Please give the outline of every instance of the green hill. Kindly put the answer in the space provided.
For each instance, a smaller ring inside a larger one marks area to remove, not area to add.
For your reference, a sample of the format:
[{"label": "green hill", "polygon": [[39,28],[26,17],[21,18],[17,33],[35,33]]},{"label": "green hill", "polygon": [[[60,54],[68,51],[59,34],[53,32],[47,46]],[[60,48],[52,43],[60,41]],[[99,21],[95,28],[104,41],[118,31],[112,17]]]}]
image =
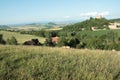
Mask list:
[{"label": "green hill", "polygon": [[44,43],[45,39],[45,38],[32,35],[22,34],[16,32],[4,31],[0,31],[0,34],[3,34],[3,37],[6,41],[9,37],[10,38],[13,36],[17,39],[18,43],[22,44],[23,43],[26,41],[37,38],[41,43]]},{"label": "green hill", "polygon": [[104,18],[99,19],[93,18],[88,19],[90,20],[84,20],[86,21],[76,23],[72,25],[65,26],[63,29],[65,31],[75,31],[79,32],[77,31],[87,30],[91,30],[92,27],[96,27],[96,29],[104,29],[104,28],[108,29],[109,22],[110,21]]},{"label": "green hill", "polygon": [[118,19],[112,19],[109,21],[116,22],[120,22],[120,18],[116,18]]},{"label": "green hill", "polygon": [[115,52],[106,51],[94,50],[84,50],[72,49],[54,48],[44,47],[26,46],[6,46],[0,45],[0,80],[119,80],[120,78],[120,55],[119,55]]}]

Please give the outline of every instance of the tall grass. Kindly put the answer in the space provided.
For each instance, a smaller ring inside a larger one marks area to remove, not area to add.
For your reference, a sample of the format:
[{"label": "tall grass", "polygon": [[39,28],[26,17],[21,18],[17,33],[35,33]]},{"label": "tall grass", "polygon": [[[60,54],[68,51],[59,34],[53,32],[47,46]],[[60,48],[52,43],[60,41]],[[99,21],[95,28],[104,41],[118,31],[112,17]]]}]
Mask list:
[{"label": "tall grass", "polygon": [[25,46],[4,46],[0,45],[0,80],[119,80],[120,78],[120,55],[117,55],[116,52],[105,51],[95,50],[87,50],[69,49],[55,48],[43,47]]}]

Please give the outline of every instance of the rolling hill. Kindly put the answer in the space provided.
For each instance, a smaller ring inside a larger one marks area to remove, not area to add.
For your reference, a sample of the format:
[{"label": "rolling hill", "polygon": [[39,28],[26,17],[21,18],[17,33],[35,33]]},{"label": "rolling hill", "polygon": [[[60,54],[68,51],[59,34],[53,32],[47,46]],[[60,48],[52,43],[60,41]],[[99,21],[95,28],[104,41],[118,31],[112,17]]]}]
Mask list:
[{"label": "rolling hill", "polygon": [[72,25],[65,26],[63,29],[65,31],[71,32],[72,31],[78,32],[84,30],[92,30],[92,27],[95,27],[97,29],[108,29],[108,26],[110,21],[104,18],[99,19],[95,18],[90,18],[90,19],[80,22],[76,23]]},{"label": "rolling hill", "polygon": [[0,25],[0,29],[10,29],[10,27],[6,25]]},{"label": "rolling hill", "polygon": [[120,22],[120,18],[116,18],[118,19],[112,19],[109,21],[116,22]]},{"label": "rolling hill", "polygon": [[13,35],[17,40],[19,44],[21,44],[25,42],[26,41],[37,38],[41,43],[44,43],[45,39],[45,38],[40,37],[32,35],[22,34],[15,32],[4,31],[0,31],[0,34],[3,34],[3,38],[6,40],[8,39],[6,38],[11,38]]}]

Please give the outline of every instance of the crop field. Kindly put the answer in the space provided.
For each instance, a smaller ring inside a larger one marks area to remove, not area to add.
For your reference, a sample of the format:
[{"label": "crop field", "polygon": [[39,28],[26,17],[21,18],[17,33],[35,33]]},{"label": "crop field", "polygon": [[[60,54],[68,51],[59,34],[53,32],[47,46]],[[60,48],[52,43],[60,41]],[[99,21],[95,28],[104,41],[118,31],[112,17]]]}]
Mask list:
[{"label": "crop field", "polygon": [[120,80],[120,55],[117,54],[117,52],[96,50],[89,50],[85,49],[85,50],[76,49],[72,49],[54,48],[47,47],[23,46],[8,46],[0,45],[0,80]]},{"label": "crop field", "polygon": [[18,43],[22,44],[23,43],[28,40],[30,40],[36,38],[42,43],[44,43],[45,39],[45,38],[40,37],[32,35],[22,34],[14,32],[2,31],[0,31],[0,34],[3,34],[3,38],[6,40],[8,39],[6,38],[11,38],[13,36],[17,39]]}]

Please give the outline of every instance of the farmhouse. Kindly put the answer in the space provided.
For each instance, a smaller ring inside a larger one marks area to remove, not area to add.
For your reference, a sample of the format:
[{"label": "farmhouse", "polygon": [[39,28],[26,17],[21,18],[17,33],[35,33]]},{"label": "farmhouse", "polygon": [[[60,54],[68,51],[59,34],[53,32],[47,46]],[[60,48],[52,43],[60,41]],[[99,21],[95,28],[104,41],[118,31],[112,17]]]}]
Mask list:
[{"label": "farmhouse", "polygon": [[52,37],[52,42],[57,44],[59,39],[59,37],[55,36],[57,37]]},{"label": "farmhouse", "polygon": [[98,27],[91,27],[91,30],[93,31],[97,31],[100,30],[96,28]]},{"label": "farmhouse", "polygon": [[106,28],[102,29],[98,29],[97,27],[91,27],[91,30],[94,31],[105,30],[106,30]]},{"label": "farmhouse", "polygon": [[116,23],[110,23],[109,28],[112,29],[120,29],[120,23],[114,22]]}]

